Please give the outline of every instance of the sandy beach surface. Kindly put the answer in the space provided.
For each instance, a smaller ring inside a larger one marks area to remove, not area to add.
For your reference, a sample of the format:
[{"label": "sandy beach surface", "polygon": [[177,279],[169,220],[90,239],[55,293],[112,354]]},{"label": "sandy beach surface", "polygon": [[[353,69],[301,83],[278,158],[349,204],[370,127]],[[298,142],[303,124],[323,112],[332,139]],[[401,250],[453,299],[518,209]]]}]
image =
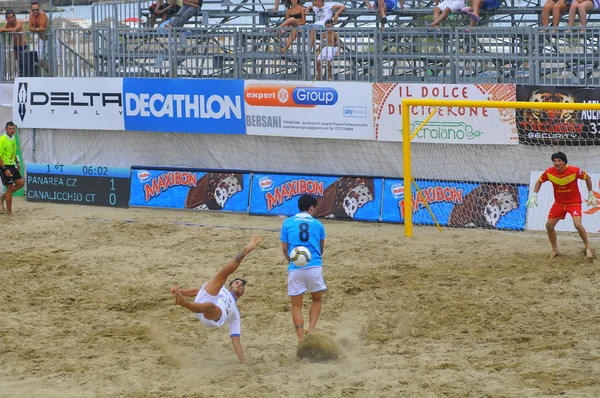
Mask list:
[{"label": "sandy beach surface", "polygon": [[[559,233],[562,256],[549,260],[549,245],[544,234],[457,229],[436,230],[417,226],[413,238],[404,238],[402,225],[324,221],[328,236],[324,256],[324,276],[329,289],[317,330],[334,338],[344,351],[341,359],[315,364],[296,357],[296,340],[286,288],[287,275],[279,240],[281,218],[205,212],[144,209],[117,209],[32,203],[17,197],[12,220],[2,214],[3,250],[0,272],[0,397],[434,397],[442,396],[471,397],[600,397],[600,262],[585,260],[582,244],[574,234]],[[170,285],[197,287],[213,276],[227,260],[239,251],[254,233],[264,238],[260,247],[246,258],[237,275],[249,280],[246,293],[238,302],[242,320],[242,343],[249,363],[238,364],[226,329],[208,330],[189,311],[175,305],[169,293]],[[592,240],[594,251],[600,251],[600,241],[595,233]]]}]

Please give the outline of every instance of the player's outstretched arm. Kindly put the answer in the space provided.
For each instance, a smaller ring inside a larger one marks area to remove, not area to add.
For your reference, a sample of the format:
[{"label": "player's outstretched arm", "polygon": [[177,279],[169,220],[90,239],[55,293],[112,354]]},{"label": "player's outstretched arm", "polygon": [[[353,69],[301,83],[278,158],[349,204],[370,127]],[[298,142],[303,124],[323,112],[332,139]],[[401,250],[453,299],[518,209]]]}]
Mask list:
[{"label": "player's outstretched arm", "polygon": [[241,363],[245,363],[246,359],[243,353],[243,351],[239,336],[233,336],[232,339],[232,344],[235,352],[238,358]]}]

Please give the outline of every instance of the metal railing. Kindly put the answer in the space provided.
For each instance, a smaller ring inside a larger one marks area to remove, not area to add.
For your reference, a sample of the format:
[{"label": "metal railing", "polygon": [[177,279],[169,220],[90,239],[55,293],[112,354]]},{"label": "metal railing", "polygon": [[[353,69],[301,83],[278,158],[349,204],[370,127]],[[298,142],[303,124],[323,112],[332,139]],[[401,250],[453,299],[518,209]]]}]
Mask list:
[{"label": "metal railing", "polygon": [[[340,40],[340,52],[332,58],[330,75],[326,57],[321,57],[322,78],[340,81],[450,83],[510,83],[540,85],[597,86],[600,82],[599,54],[600,28],[590,27],[586,31],[529,27],[467,29],[463,27],[432,30],[424,28],[400,29],[350,28],[334,29]],[[169,30],[121,28],[53,29],[44,54],[36,57],[33,69],[27,65],[28,59],[15,57],[11,34],[4,34],[0,43],[3,59],[0,72],[4,82],[13,81],[17,76],[106,77],[231,78],[273,80],[313,80],[317,75],[316,70],[320,49],[326,46],[326,31],[296,30],[297,36],[284,55],[284,49],[293,30],[216,26],[201,29]],[[25,32],[30,54],[39,50],[38,36]],[[311,36],[315,33],[315,45],[311,47]]]}]

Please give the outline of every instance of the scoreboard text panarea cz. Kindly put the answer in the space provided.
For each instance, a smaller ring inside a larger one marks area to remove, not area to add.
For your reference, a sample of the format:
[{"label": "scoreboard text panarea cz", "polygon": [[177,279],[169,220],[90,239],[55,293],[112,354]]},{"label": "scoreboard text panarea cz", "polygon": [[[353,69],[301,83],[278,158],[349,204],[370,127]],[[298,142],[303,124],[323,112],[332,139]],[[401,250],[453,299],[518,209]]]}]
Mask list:
[{"label": "scoreboard text panarea cz", "polygon": [[88,166],[33,163],[26,165],[26,195],[28,201],[87,205],[96,206],[121,207],[129,207],[130,187],[130,169],[101,166]]}]

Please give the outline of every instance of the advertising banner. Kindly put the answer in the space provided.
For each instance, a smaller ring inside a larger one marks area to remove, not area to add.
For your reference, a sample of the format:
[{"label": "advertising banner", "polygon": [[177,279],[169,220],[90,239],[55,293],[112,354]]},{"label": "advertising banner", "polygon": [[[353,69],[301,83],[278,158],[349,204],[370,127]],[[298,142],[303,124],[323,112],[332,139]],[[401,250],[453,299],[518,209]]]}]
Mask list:
[{"label": "advertising banner", "polygon": [[[515,101],[515,85],[507,84],[414,84],[392,83],[373,83],[373,110],[375,122],[375,135],[377,140],[386,141],[402,141],[402,126],[401,105],[404,98],[418,99],[422,98],[435,99],[460,100]],[[514,109],[478,108],[450,107],[438,107],[436,114],[419,132],[411,142],[466,144],[519,144],[516,130]],[[412,107],[410,119],[411,132],[415,131],[435,108],[431,107]]]},{"label": "advertising banner", "polygon": [[153,207],[179,209],[217,210],[237,212],[247,212],[249,206],[250,174],[245,172],[221,170],[215,171],[204,171],[184,169],[146,168],[137,166],[132,168],[130,200],[130,206],[143,207]]},{"label": "advertising banner", "polygon": [[123,109],[122,79],[118,78],[18,78],[14,84],[13,107],[13,121],[22,128],[71,129],[114,130],[124,130]]},{"label": "advertising banner", "polygon": [[242,80],[169,79],[139,78],[124,78],[123,82],[124,104],[125,112],[124,117],[125,129],[144,131],[213,134],[245,134],[243,96],[244,84]]},{"label": "advertising banner", "polygon": [[[573,110],[551,110],[517,109],[516,113],[519,142],[525,144],[534,144],[580,146],[600,145],[600,111],[596,110],[579,111]],[[563,103],[585,103],[596,104],[600,103],[600,87],[586,88],[557,87],[541,86],[517,86],[517,101]]]},{"label": "advertising banner", "polygon": [[[545,226],[550,208],[554,202],[553,183],[547,182],[542,184],[538,196],[538,207],[527,208],[527,222],[526,229],[531,230],[546,231]],[[587,205],[586,201],[588,193],[585,181],[578,179],[578,184],[582,199],[582,223],[588,233],[595,233],[600,232],[600,214],[596,214],[600,209],[600,207],[593,208]],[[570,215],[567,215],[565,219],[558,222],[555,228],[558,231],[576,232]],[[600,174],[589,174],[592,179],[592,185],[595,195],[600,203]],[[530,177],[530,189],[532,190],[543,171],[532,171]]]},{"label": "advertising banner", "polygon": [[317,197],[318,203],[315,216],[321,218],[360,220],[367,221],[380,221],[382,179],[374,178],[326,176],[292,175],[274,174],[255,174],[253,176],[250,214],[259,214],[291,216],[299,212],[297,205],[298,197],[304,194],[310,194]]},{"label": "advertising banner", "polygon": [[248,135],[256,135],[342,139],[374,139],[373,117],[371,100],[372,96],[372,87],[370,83],[350,82],[308,82],[247,80],[245,84],[244,95],[245,105],[246,131]]},{"label": "advertising banner", "polygon": [[[517,186],[509,184],[432,181],[417,180],[417,184],[423,193],[424,197],[417,193],[413,186],[412,199],[413,207],[412,212],[414,225],[436,225],[424,202],[427,202],[439,224],[443,226],[456,227],[472,227],[517,230],[525,229],[526,213],[526,203],[528,196],[528,187],[524,185]],[[385,179],[383,197],[382,222],[404,222],[404,188],[402,179]]]}]

